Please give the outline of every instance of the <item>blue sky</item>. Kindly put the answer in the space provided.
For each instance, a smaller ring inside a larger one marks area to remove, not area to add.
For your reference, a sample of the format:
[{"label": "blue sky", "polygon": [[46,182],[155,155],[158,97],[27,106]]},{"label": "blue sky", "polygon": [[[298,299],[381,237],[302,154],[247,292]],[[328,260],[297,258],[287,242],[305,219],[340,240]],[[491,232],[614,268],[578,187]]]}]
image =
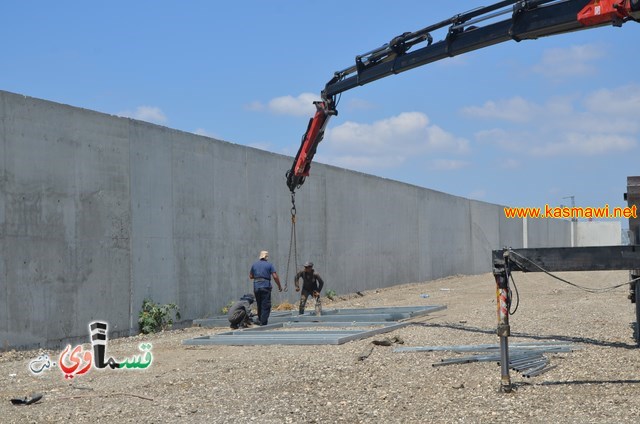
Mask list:
[{"label": "blue sky", "polygon": [[[228,2],[200,1],[115,1],[106,2],[68,1],[5,2],[1,7],[3,52],[0,56],[0,89],[111,114],[127,116],[182,130],[293,156],[315,107],[311,103],[334,73],[353,64],[355,56],[376,48],[403,32],[414,31],[489,2],[381,1],[322,1],[287,0]],[[626,206],[622,199],[627,175],[639,175],[640,89],[637,43],[640,38],[640,26],[632,21],[621,28],[606,27],[530,41],[504,43],[425,66],[345,92],[315,160],[462,196],[512,206],[568,205],[573,195],[578,206]],[[444,33],[434,32],[436,41],[444,37]]]}]

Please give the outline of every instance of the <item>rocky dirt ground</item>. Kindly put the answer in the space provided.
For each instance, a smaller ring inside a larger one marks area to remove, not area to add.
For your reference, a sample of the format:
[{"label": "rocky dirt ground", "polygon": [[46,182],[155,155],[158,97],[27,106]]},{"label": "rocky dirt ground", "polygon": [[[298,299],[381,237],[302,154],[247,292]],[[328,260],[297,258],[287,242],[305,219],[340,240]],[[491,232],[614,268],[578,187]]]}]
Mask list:
[{"label": "rocky dirt ground", "polygon": [[[498,344],[494,277],[490,275],[460,276],[364,292],[364,296],[350,295],[323,305],[327,308],[432,305],[445,305],[447,309],[415,320],[395,332],[339,345],[301,346],[190,346],[182,344],[183,340],[227,330],[192,327],[154,335],[109,340],[108,354],[114,357],[128,357],[139,352],[140,343],[152,343],[153,363],[147,369],[93,370],[66,380],[59,368],[51,368],[33,376],[28,365],[42,353],[57,358],[61,351],[0,352],[0,421],[4,423],[89,422],[198,423],[202,422],[223,423],[250,422],[273,423],[477,423],[489,422],[566,423],[635,423],[640,421],[640,352],[633,339],[634,305],[627,300],[627,286],[599,294],[587,293],[541,274],[514,274],[521,302],[511,319],[512,343],[528,341],[566,341],[576,348],[572,352],[548,354],[553,370],[529,379],[512,371],[513,392],[500,393],[500,367],[493,361],[433,367],[442,359],[461,355],[451,352],[393,352],[394,346],[374,346],[371,341],[396,336],[404,341],[403,347]],[[628,272],[560,273],[574,283],[589,287],[608,287],[627,281]],[[29,397],[35,392],[45,395],[38,403],[14,406],[9,399]],[[82,349],[91,350],[88,342]]]}]

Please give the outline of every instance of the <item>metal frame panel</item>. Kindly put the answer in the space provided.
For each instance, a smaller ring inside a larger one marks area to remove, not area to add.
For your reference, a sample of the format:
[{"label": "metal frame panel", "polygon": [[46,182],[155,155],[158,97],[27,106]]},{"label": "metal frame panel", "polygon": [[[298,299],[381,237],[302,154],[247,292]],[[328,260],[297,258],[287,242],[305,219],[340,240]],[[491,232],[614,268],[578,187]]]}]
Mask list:
[{"label": "metal frame panel", "polygon": [[[339,345],[350,341],[364,339],[379,334],[387,333],[405,326],[409,323],[391,323],[369,322],[365,323],[285,323],[271,324],[266,326],[220,333],[210,336],[197,337],[183,341],[185,345],[316,345],[328,344]],[[372,330],[313,330],[309,331],[279,330],[283,328],[312,328],[332,326],[351,327],[371,327],[372,325],[380,327]]]},{"label": "metal frame panel", "polygon": [[[340,322],[344,323],[355,322],[382,322],[399,321],[404,319],[415,318],[446,309],[446,306],[440,305],[425,305],[420,306],[385,307],[354,309],[337,309],[323,310],[322,315],[317,316],[311,311],[301,315],[294,311],[274,311],[268,320],[272,323],[299,322]],[[229,322],[226,316],[213,317],[213,318],[194,320],[193,324],[197,326],[206,327],[229,327]]]}]

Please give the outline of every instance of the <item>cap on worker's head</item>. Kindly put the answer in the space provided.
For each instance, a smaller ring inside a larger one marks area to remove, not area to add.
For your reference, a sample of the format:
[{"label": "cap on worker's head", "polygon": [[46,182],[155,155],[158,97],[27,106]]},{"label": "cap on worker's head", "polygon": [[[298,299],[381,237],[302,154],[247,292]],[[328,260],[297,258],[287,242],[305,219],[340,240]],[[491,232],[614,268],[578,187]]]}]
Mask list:
[{"label": "cap on worker's head", "polygon": [[304,264],[305,269],[306,268],[313,268],[314,265],[313,262],[311,262],[309,261]]},{"label": "cap on worker's head", "polygon": [[262,250],[259,255],[259,259],[268,259],[269,255],[269,252],[265,250]]},{"label": "cap on worker's head", "polygon": [[250,293],[242,296],[240,300],[244,300],[249,302],[250,304],[254,302],[255,301],[255,297],[254,294]]}]

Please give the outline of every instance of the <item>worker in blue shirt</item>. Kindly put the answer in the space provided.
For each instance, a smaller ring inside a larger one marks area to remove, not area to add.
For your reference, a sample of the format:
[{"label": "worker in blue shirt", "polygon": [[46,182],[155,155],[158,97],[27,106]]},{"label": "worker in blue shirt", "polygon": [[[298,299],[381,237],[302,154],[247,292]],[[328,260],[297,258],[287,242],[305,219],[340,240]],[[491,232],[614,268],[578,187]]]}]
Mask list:
[{"label": "worker in blue shirt", "polygon": [[258,313],[258,318],[260,325],[267,325],[271,310],[271,294],[272,288],[271,279],[273,279],[277,285],[280,292],[283,290],[280,281],[274,265],[268,261],[269,255],[268,251],[262,250],[259,255],[259,260],[252,264],[249,276],[253,281],[254,291]]}]

